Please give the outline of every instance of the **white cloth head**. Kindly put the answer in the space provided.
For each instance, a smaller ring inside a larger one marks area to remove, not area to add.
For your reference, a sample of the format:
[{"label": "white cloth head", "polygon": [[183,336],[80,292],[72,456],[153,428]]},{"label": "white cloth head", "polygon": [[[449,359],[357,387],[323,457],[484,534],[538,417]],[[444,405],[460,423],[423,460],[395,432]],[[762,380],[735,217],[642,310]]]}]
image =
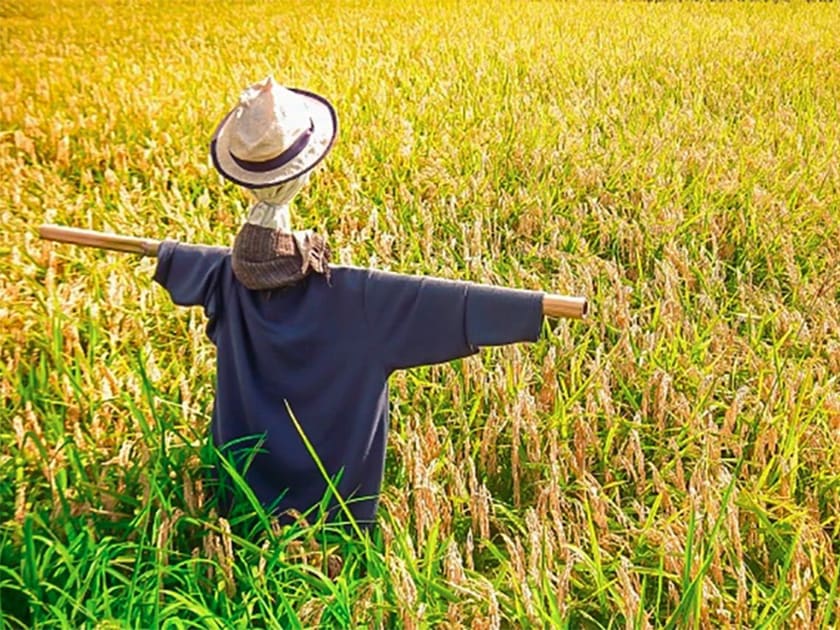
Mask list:
[{"label": "white cloth head", "polygon": [[295,179],[273,187],[255,189],[251,191],[257,200],[250,208],[247,223],[289,233],[291,232],[290,203],[307,182],[309,178],[308,173]]}]

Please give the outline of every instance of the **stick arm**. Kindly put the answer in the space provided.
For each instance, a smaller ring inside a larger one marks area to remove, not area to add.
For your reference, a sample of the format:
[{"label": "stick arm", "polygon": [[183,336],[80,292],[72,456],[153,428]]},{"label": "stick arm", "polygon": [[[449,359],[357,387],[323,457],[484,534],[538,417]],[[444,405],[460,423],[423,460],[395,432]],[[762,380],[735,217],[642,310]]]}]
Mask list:
[{"label": "stick arm", "polygon": [[[43,239],[89,247],[138,254],[151,257],[157,257],[160,241],[150,239],[126,236],[51,224],[44,224],[39,227],[39,235]],[[560,295],[556,294],[543,294],[543,315],[547,317],[582,319],[588,313],[588,303],[585,297]]]},{"label": "stick arm", "polygon": [[543,315],[547,317],[562,318],[582,319],[588,314],[588,302],[585,297],[577,296],[570,296],[555,294],[543,294]]},{"label": "stick arm", "polygon": [[39,227],[39,236],[44,239],[84,246],[116,251],[139,254],[145,256],[156,257],[160,242],[156,240],[119,235],[90,230],[62,226],[51,224],[44,224]]}]

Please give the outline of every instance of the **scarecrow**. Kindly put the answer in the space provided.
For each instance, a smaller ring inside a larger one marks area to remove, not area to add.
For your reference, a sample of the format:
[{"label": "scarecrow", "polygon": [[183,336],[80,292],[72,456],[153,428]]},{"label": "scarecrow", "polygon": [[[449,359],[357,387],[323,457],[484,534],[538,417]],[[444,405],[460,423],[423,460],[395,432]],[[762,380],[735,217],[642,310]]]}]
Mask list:
[{"label": "scarecrow", "polygon": [[[307,91],[282,87],[270,77],[247,88],[216,130],[210,147],[213,164],[224,177],[249,190],[255,199],[231,249],[167,241],[157,242],[78,231],[75,238],[64,228],[42,227],[42,237],[157,255],[154,278],[179,306],[202,306],[207,318],[207,334],[217,349],[216,392],[211,427],[214,444],[242,466],[241,473],[260,502],[283,519],[295,513],[311,514],[329,488],[300,433],[301,429],[358,524],[373,523],[383,476],[388,426],[388,378],[394,370],[449,361],[476,353],[480,347],[537,340],[544,312],[579,317],[585,313],[586,300],[463,282],[330,265],[330,249],[322,236],[310,230],[292,230],[290,203],[331,148],[337,133],[337,115],[328,100]],[[331,507],[330,519],[346,517]]]}]

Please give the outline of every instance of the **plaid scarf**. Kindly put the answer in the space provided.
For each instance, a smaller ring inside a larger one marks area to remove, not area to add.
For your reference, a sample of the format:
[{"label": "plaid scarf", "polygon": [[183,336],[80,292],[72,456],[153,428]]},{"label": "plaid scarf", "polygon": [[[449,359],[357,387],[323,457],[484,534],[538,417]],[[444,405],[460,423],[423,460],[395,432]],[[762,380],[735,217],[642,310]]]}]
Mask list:
[{"label": "plaid scarf", "polygon": [[295,284],[312,272],[323,274],[329,280],[329,266],[330,250],[323,236],[311,230],[288,232],[246,223],[236,236],[232,253],[232,268],[237,279],[246,287],[253,290],[266,290],[282,288]]}]

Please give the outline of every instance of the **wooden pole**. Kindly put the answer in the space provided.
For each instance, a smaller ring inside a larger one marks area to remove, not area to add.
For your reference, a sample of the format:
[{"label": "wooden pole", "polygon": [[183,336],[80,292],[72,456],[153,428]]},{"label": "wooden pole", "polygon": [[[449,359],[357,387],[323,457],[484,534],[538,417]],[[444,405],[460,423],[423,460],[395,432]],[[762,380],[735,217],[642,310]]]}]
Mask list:
[{"label": "wooden pole", "polygon": [[160,242],[152,239],[139,238],[49,224],[44,224],[39,227],[39,235],[44,239],[84,246],[156,257]]},{"label": "wooden pole", "polygon": [[588,312],[588,303],[586,297],[574,296],[568,296],[557,294],[543,294],[543,314],[547,317],[558,317],[578,319],[584,318]]},{"label": "wooden pole", "polygon": [[[139,254],[145,256],[156,257],[160,242],[156,240],[126,236],[49,224],[40,225],[39,232],[41,238],[65,243],[116,251]],[[543,294],[543,314],[548,317],[558,317],[580,319],[586,316],[588,309],[588,304],[586,298],[577,296],[568,296],[556,294]]]}]

